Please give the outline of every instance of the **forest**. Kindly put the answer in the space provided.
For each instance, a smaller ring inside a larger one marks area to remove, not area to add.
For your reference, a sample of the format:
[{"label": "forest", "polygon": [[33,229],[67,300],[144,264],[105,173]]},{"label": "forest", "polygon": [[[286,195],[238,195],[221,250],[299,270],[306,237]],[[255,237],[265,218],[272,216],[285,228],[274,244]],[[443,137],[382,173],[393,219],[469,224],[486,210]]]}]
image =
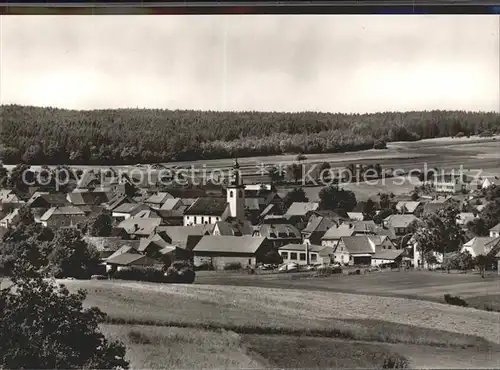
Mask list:
[{"label": "forest", "polygon": [[116,164],[156,163],[174,161],[298,153],[330,153],[385,148],[385,143],[393,141],[410,141],[437,137],[500,133],[500,116],[496,113],[449,111],[391,112],[368,114],[350,114],[307,112],[295,113],[267,112],[227,112],[184,110],[138,109],[97,110],[83,111],[15,105],[2,105],[0,109],[0,160],[5,164]]}]

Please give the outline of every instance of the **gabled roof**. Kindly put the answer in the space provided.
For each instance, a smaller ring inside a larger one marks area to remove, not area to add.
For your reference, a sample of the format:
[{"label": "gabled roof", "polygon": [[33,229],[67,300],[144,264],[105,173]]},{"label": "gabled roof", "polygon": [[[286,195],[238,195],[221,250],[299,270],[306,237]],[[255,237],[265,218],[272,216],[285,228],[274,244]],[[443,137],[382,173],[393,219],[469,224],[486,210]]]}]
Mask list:
[{"label": "gabled roof", "polygon": [[364,214],[361,212],[347,212],[348,215],[351,220],[363,220],[364,218]]},{"label": "gabled roof", "polygon": [[166,192],[159,192],[155,194],[154,194],[145,200],[146,203],[161,205],[167,201],[167,199],[172,199],[174,198],[170,193]]},{"label": "gabled roof", "polygon": [[414,213],[416,209],[420,206],[421,202],[415,201],[401,201],[396,204],[396,208],[400,213],[403,209],[403,207],[410,213]]},{"label": "gabled roof", "polygon": [[14,209],[5,216],[1,221],[5,221],[9,223],[10,223],[14,222],[16,218],[17,218],[19,213],[19,209],[17,208],[15,209]]},{"label": "gabled roof", "polygon": [[490,229],[488,230],[491,231],[496,232],[500,232],[500,223],[496,225]]},{"label": "gabled roof", "polygon": [[334,240],[339,239],[342,237],[355,235],[355,231],[353,226],[349,224],[342,224],[338,226],[334,225],[329,229],[327,231],[322,238],[322,240]]},{"label": "gabled roof", "polygon": [[112,213],[125,213],[127,214],[135,212],[141,209],[147,208],[144,205],[136,203],[124,203],[114,209]]},{"label": "gabled roof", "polygon": [[49,220],[52,216],[57,215],[73,216],[76,215],[85,216],[85,212],[84,212],[78,207],[72,206],[68,206],[66,207],[53,207],[48,210],[42,215],[40,219],[41,221],[45,221]]},{"label": "gabled roof", "polygon": [[133,235],[142,235],[146,236],[150,234],[155,231],[156,227],[160,225],[161,219],[157,218],[135,219],[130,218],[122,221],[117,227],[124,229],[128,234]]},{"label": "gabled roof", "polygon": [[384,222],[388,225],[395,228],[405,228],[409,226],[412,222],[418,220],[418,218],[411,214],[394,214],[389,216],[384,219]]},{"label": "gabled roof", "polygon": [[372,257],[372,259],[373,259],[394,260],[404,253],[403,249],[388,249],[384,250],[381,250],[376,252]]},{"label": "gabled roof", "polygon": [[266,217],[273,209],[273,208],[277,206],[274,204],[268,204],[262,212],[261,211],[260,217]]},{"label": "gabled roof", "polygon": [[161,218],[158,214],[158,213],[153,210],[147,209],[145,209],[138,212],[132,216],[130,217],[133,219],[154,218]]},{"label": "gabled roof", "polygon": [[130,245],[123,245],[106,259],[115,258],[115,257],[126,253],[131,254],[139,254],[139,252],[135,248]]},{"label": "gabled roof", "polygon": [[109,200],[107,204],[106,203],[106,208],[112,211],[116,208],[123,203],[133,203],[133,202],[130,198],[125,195],[119,194],[117,194]]},{"label": "gabled roof", "polygon": [[297,216],[304,216],[308,214],[309,212],[317,210],[319,207],[319,203],[315,202],[293,202],[288,209],[285,214],[286,217]]},{"label": "gabled roof", "polygon": [[267,239],[263,237],[241,236],[217,236],[209,235],[207,236],[203,236],[193,249],[194,253],[201,252],[235,253],[255,254]]},{"label": "gabled roof", "polygon": [[170,199],[166,199],[162,206],[159,208],[162,210],[173,210],[177,209],[181,204],[182,206],[182,202],[181,198],[168,198]]},{"label": "gabled roof", "polygon": [[462,212],[457,215],[457,224],[465,225],[476,218],[472,212]]},{"label": "gabled roof", "polygon": [[468,242],[462,247],[466,247],[471,248],[475,255],[489,253],[495,248],[500,247],[500,237],[475,237]]},{"label": "gabled roof", "polygon": [[171,241],[172,245],[185,245],[187,242],[189,236],[201,236],[207,234],[205,233],[211,234],[214,227],[214,224],[208,224],[206,225],[180,226],[161,226],[157,228],[157,233],[165,233]]},{"label": "gabled roof", "polygon": [[346,221],[349,220],[349,216],[345,210],[340,210],[336,209],[338,210],[317,210],[312,213],[316,215],[324,217],[329,218],[335,221],[344,220]]},{"label": "gabled roof", "polygon": [[322,232],[326,232],[329,228],[337,224],[331,219],[326,217],[320,216],[313,214],[309,219],[307,226],[302,230],[302,233]]},{"label": "gabled roof", "polygon": [[375,253],[376,248],[372,241],[367,237],[369,236],[361,235],[359,236],[347,236],[340,238],[347,250],[350,254],[366,254]]},{"label": "gabled roof", "polygon": [[[295,251],[306,252],[307,249],[305,244],[290,243],[280,247],[279,250]],[[319,253],[324,247],[316,245],[311,244],[310,246],[309,244],[309,251]]]},{"label": "gabled roof", "polygon": [[12,190],[8,189],[1,189],[0,192],[0,203],[24,203]]},{"label": "gabled roof", "polygon": [[105,192],[73,192],[66,195],[68,200],[68,201],[74,205],[100,205],[105,203],[110,200],[110,194]]},{"label": "gabled roof", "polygon": [[70,204],[66,196],[66,194],[62,193],[50,193],[48,194],[41,194],[37,197],[33,197],[27,202],[31,207],[44,206],[48,204],[50,206],[57,207],[64,206]]},{"label": "gabled roof", "polygon": [[185,211],[184,215],[195,215],[218,216],[222,216],[226,209],[228,204],[226,198],[220,198],[202,197],[204,198],[199,198]]},{"label": "gabled roof", "polygon": [[106,258],[106,264],[111,264],[125,266],[140,264],[141,265],[154,265],[160,263],[156,260],[147,256],[134,253],[124,253],[111,258]]},{"label": "gabled roof", "polygon": [[257,227],[260,237],[266,237],[270,240],[281,239],[302,239],[301,233],[295,226],[288,224],[262,224]]},{"label": "gabled roof", "polygon": [[369,239],[376,247],[380,245],[386,241],[387,240],[388,240],[393,244],[389,237],[386,235],[367,235],[367,236]]},{"label": "gabled roof", "polygon": [[215,223],[213,230],[218,229],[221,235],[233,236],[252,235],[253,228],[250,222],[246,221],[242,224],[234,222],[219,221]]},{"label": "gabled roof", "polygon": [[139,246],[138,251],[143,252],[152,244],[154,244],[159,249],[163,249],[163,248],[171,246],[171,244],[166,241],[157,233],[153,234],[152,234],[146,238],[142,238],[140,241],[140,245]]},{"label": "gabled roof", "polygon": [[122,246],[129,246],[136,249],[139,245],[139,240],[124,240],[120,237],[98,237],[84,236],[84,240],[90,245],[91,245],[99,251],[115,251],[119,250]]}]

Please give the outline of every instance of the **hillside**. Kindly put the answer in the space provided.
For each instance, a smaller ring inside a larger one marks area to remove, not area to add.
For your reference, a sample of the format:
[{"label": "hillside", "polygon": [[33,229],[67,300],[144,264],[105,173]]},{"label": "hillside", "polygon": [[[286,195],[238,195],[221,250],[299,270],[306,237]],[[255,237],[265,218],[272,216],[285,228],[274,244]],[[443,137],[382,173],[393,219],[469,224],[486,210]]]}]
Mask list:
[{"label": "hillside", "polygon": [[6,164],[14,164],[22,161],[31,164],[132,164],[139,162],[159,162],[282,154],[287,153],[330,153],[372,149],[375,143],[383,141],[409,141],[427,138],[453,136],[462,131],[465,135],[484,132],[500,132],[500,116],[496,113],[480,113],[456,111],[429,111],[421,112],[360,114],[342,114],[307,112],[297,113],[262,112],[229,112],[131,109],[81,111],[13,105],[0,106],[0,159]]}]

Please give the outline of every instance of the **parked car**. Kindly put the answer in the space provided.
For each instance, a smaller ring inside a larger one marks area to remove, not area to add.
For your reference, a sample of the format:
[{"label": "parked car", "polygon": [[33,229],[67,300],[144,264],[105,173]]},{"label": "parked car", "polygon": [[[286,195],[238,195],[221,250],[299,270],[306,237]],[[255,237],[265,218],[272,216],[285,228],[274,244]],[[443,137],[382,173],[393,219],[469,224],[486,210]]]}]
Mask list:
[{"label": "parked car", "polygon": [[318,268],[317,267],[312,265],[308,265],[303,267],[303,271],[314,271]]},{"label": "parked car", "polygon": [[273,265],[269,264],[262,264],[258,266],[258,269],[263,270],[271,270],[275,268]]},{"label": "parked car", "polygon": [[92,275],[91,278],[93,280],[107,280],[108,278],[107,276],[103,275]]},{"label": "parked car", "polygon": [[296,272],[298,269],[298,265],[295,263],[287,263],[289,264],[285,264],[279,267],[278,272]]}]

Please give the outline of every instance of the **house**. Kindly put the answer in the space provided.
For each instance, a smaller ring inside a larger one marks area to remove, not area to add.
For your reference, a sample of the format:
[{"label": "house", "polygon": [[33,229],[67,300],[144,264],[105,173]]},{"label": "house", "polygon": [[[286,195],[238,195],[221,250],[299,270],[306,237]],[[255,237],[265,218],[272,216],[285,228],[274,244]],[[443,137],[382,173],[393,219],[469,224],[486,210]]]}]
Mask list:
[{"label": "house", "polygon": [[158,193],[154,194],[145,200],[144,203],[152,208],[156,209],[160,209],[165,202],[169,199],[174,199],[174,198],[170,193],[166,192],[156,192]]},{"label": "house", "polygon": [[220,221],[215,223],[212,233],[214,235],[237,236],[248,235],[252,235],[253,231],[253,226],[247,220],[243,223]]},{"label": "house", "polygon": [[182,209],[183,212],[187,207],[183,203],[181,198],[168,198],[162,205],[159,210],[168,211],[173,211]]},{"label": "house", "polygon": [[152,209],[145,209],[141,210],[129,218],[133,219],[137,219],[152,218],[158,218],[162,219],[158,213],[158,212]]},{"label": "house", "polygon": [[112,217],[119,221],[125,220],[129,218],[130,218],[138,213],[143,210],[149,210],[149,207],[143,204],[135,203],[124,203],[116,207],[112,212]]},{"label": "house", "polygon": [[0,204],[23,204],[24,202],[13,190],[7,189],[0,189]]},{"label": "house", "polygon": [[[209,224],[214,224],[219,221],[225,221],[230,215],[230,209],[227,200],[224,198],[214,198],[205,197],[201,198],[197,198],[195,202],[185,211],[183,216],[184,222],[183,221],[184,226],[200,225]],[[233,195],[235,191],[231,192],[229,194]]]},{"label": "house", "polygon": [[162,262],[166,262],[168,257],[169,264],[177,260],[192,260],[193,256],[191,250],[172,245],[163,239],[162,235],[158,233],[154,233],[148,237],[140,240],[140,244],[138,250],[140,253],[144,254],[153,258],[159,258]]},{"label": "house", "polygon": [[193,250],[195,267],[205,264],[209,264],[218,270],[222,269],[229,264],[239,263],[243,267],[255,267],[257,263],[261,261],[267,253],[273,250],[273,247],[265,237],[242,236],[237,237],[233,236],[220,236],[208,235],[202,237]]},{"label": "house", "polygon": [[255,228],[252,235],[256,237],[263,237],[267,238],[271,245],[276,249],[284,245],[291,243],[302,243],[302,238],[301,234],[297,228],[289,224],[261,224]]},{"label": "house", "polygon": [[366,235],[359,235],[355,236],[344,236],[340,238],[334,248],[334,261],[341,264],[358,265],[370,265],[372,256],[376,251],[375,243]]},{"label": "house", "polygon": [[123,194],[117,194],[114,196],[104,205],[106,209],[110,211],[114,211],[115,209],[123,204],[128,203],[135,203],[132,199],[127,196]]},{"label": "house", "polygon": [[394,214],[389,216],[384,219],[384,226],[393,228],[397,236],[404,236],[410,232],[410,225],[419,219],[415,216],[410,214]]},{"label": "house", "polygon": [[351,236],[355,234],[354,225],[351,223],[345,223],[347,224],[335,225],[328,229],[321,239],[321,245],[325,247],[327,246],[335,248],[339,241],[342,237]]},{"label": "house", "polygon": [[67,196],[63,193],[36,193],[28,200],[27,205],[32,209],[48,209],[54,207],[62,207],[69,206],[70,202],[68,201]]},{"label": "house", "polygon": [[130,218],[124,220],[119,223],[117,227],[124,229],[127,234],[133,239],[137,239],[139,238],[148,236],[155,231],[155,230],[161,223],[161,218],[150,218],[136,219]]},{"label": "house", "polygon": [[388,250],[382,250],[378,251],[372,256],[371,261],[371,265],[374,266],[388,265],[393,266],[398,266],[401,264],[404,254],[404,249],[390,249]]},{"label": "house", "polygon": [[416,215],[421,211],[423,210],[423,206],[422,202],[414,201],[399,201],[396,205],[396,210],[401,214],[411,214]]},{"label": "house", "polygon": [[392,241],[387,235],[367,235],[367,236],[371,242],[375,245],[375,250],[378,251],[396,249],[400,246],[396,246]]},{"label": "house", "polygon": [[100,237],[84,236],[83,238],[89,245],[94,247],[100,254],[101,258],[105,259],[110,256],[114,253],[119,250],[124,246],[128,246],[131,248],[137,249],[139,246],[139,240],[125,240],[120,237],[112,237],[114,236],[106,237]]},{"label": "house", "polygon": [[500,223],[496,225],[489,230],[490,236],[491,237],[500,237]]},{"label": "house", "polygon": [[306,222],[311,213],[319,208],[319,202],[293,202],[287,210],[284,215],[287,220],[292,224],[297,225],[301,228],[305,227],[305,223],[303,227],[300,227],[300,223]]},{"label": "house", "polygon": [[143,267],[150,266],[148,267],[162,266],[162,263],[157,260],[147,256],[136,253],[128,252],[105,259],[106,268],[106,272],[111,273],[125,269],[137,267]]},{"label": "house", "polygon": [[13,209],[13,210],[0,220],[0,227],[7,228],[15,224],[19,221],[20,217],[19,216],[19,210],[20,209],[17,208]]},{"label": "house", "polygon": [[317,214],[312,214],[305,228],[301,232],[304,243],[309,244],[321,245],[321,239],[329,228],[337,225],[337,223],[331,219],[327,217],[321,216],[315,215]]},{"label": "house", "polygon": [[295,263],[299,265],[311,265],[324,264],[320,257],[319,253],[322,247],[318,245],[313,245],[303,244],[292,243],[279,247],[279,253],[283,259],[283,263]]},{"label": "house", "polygon": [[355,221],[363,221],[364,219],[364,214],[361,212],[348,212],[349,219]]},{"label": "house", "polygon": [[500,237],[475,237],[463,245],[462,251],[467,251],[474,257],[475,257],[481,254],[485,255],[490,253],[493,250],[500,248]]},{"label": "house", "polygon": [[214,224],[209,224],[205,225],[181,226],[159,226],[156,230],[157,233],[161,235],[162,238],[170,244],[176,246],[189,250],[191,250],[194,246],[203,236],[212,234],[214,228]]},{"label": "house", "polygon": [[107,203],[112,198],[110,193],[102,192],[73,192],[67,194],[67,198],[68,202],[75,206],[94,205],[99,205]]},{"label": "house", "polygon": [[63,207],[53,207],[48,210],[40,217],[39,221],[44,227],[48,227],[53,229],[57,229],[63,227],[69,227],[80,228],[86,223],[88,219],[84,211],[82,211],[79,207],[71,206],[67,206]]},{"label": "house", "polygon": [[434,181],[434,188],[437,193],[448,193],[453,194],[469,190],[471,178],[469,180],[468,176],[462,173],[454,173],[452,170],[452,173],[442,175],[437,177],[436,181]]}]

